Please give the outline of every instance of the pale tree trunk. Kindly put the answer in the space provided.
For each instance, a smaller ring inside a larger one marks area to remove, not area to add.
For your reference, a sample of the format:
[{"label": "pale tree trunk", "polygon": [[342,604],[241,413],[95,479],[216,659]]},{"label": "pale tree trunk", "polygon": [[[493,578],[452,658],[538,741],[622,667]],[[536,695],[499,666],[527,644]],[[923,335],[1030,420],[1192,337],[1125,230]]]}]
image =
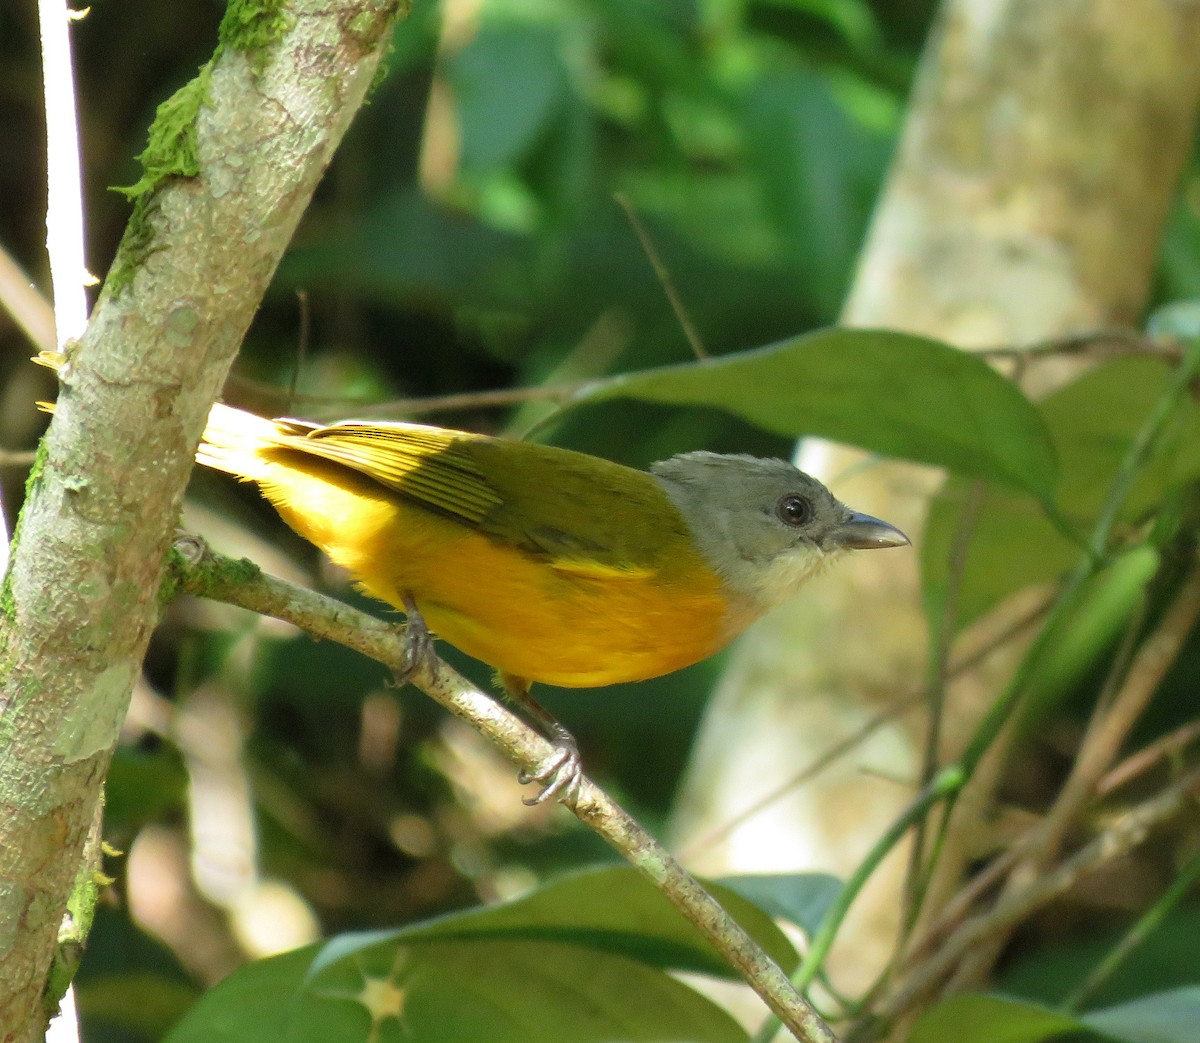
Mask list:
[{"label": "pale tree trunk", "polygon": [[97,812],[103,780],[159,608],[159,588],[195,446],[209,409],[284,249],[336,147],[368,89],[397,17],[399,0],[294,0],[258,35],[255,50],[240,50],[237,24],[212,64],[206,99],[195,120],[197,176],[169,178],[153,192],[136,232],[132,223],[115,263],[129,276],[122,290],[107,284],[81,343],[64,369],[59,406],[32,479],[0,605],[0,977],[0,1039],[10,1043],[40,1041],[45,1028],[44,991],[70,892],[86,893],[92,870],[80,860]]},{"label": "pale tree trunk", "polygon": [[[964,348],[1016,345],[1135,321],[1144,305],[1164,220],[1192,140],[1200,91],[1200,5],[1162,0],[1099,0],[1089,3],[1045,3],[1038,0],[948,0],[927,46],[897,157],[876,214],[843,316],[845,324],[903,329],[946,339]],[[856,554],[755,630],[741,644],[708,712],[681,801],[676,838],[686,848],[820,756],[899,696],[920,691],[926,650],[914,552]],[[704,870],[823,870],[845,875],[912,795],[922,759],[923,720],[912,712],[880,730],[851,754],[699,854],[697,869]],[[904,855],[897,852],[860,900],[834,955],[834,981],[851,990],[870,981],[890,951],[897,926]],[[931,475],[893,463],[870,467],[838,480],[861,457],[847,450],[829,450],[816,458],[844,500],[904,527],[918,541]],[[1009,662],[1002,657],[957,682],[951,693],[941,753],[952,756]],[[964,810],[985,805],[994,779],[995,759],[963,800]]]}]

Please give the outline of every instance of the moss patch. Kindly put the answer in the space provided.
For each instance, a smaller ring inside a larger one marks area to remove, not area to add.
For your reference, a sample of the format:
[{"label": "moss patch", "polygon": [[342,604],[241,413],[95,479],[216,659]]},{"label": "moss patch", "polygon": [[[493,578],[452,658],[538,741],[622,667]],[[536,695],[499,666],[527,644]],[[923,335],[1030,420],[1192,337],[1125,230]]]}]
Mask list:
[{"label": "moss patch", "polygon": [[260,566],[247,558],[239,559],[219,559],[205,563],[205,572],[201,574],[204,581],[225,586],[238,586],[257,581],[261,578],[262,572]]},{"label": "moss patch", "polygon": [[[0,627],[6,629],[15,625],[16,607],[12,590],[11,569],[5,575],[0,583]],[[0,654],[0,664],[6,668],[3,672],[7,674],[10,664],[5,654]],[[3,652],[7,652],[7,640],[3,647]]]},{"label": "moss patch", "polygon": [[168,550],[165,559],[162,579],[157,594],[160,619],[169,604],[179,593],[186,573],[190,566],[176,547],[172,545]]},{"label": "moss patch", "polygon": [[281,39],[293,24],[293,19],[286,5],[286,0],[228,0],[226,12],[219,27],[219,42],[218,51],[227,46],[251,56],[255,74],[261,74],[269,56],[270,48]]},{"label": "moss patch", "polygon": [[[0,581],[0,624],[15,625],[16,609],[11,580],[12,564],[19,546],[21,530],[26,506],[31,500],[37,486],[40,482],[45,464],[47,451],[44,437],[39,444],[25,484],[25,497],[10,540],[10,551],[9,568]],[[5,668],[0,674],[7,673],[8,662],[0,662]]]},{"label": "moss patch", "polygon": [[212,60],[199,69],[196,77],[160,105],[149,130],[147,146],[137,158],[143,170],[142,176],[132,185],[112,188],[135,203],[115,260],[106,281],[106,290],[118,295],[129,285],[136,269],[154,249],[154,232],[151,220],[154,210],[152,195],[164,182],[173,177],[195,177],[200,171],[196,124],[198,113],[207,99],[211,84]]},{"label": "moss patch", "polygon": [[155,249],[153,194],[168,180],[175,177],[193,177],[200,173],[196,122],[200,109],[209,99],[213,66],[226,47],[250,55],[255,75],[261,74],[274,44],[290,29],[293,20],[283,0],[229,0],[218,33],[218,44],[210,61],[199,69],[197,76],[159,106],[148,133],[147,146],[137,158],[143,172],[134,184],[113,188],[135,203],[116,258],[106,281],[106,290],[117,295],[130,285],[135,271]]},{"label": "moss patch", "polygon": [[199,69],[198,75],[159,105],[149,131],[147,146],[137,158],[143,170],[142,176],[132,185],[113,188],[131,200],[135,200],[151,192],[167,179],[174,176],[192,177],[199,173],[196,121],[200,108],[207,99],[211,83],[211,61]]}]

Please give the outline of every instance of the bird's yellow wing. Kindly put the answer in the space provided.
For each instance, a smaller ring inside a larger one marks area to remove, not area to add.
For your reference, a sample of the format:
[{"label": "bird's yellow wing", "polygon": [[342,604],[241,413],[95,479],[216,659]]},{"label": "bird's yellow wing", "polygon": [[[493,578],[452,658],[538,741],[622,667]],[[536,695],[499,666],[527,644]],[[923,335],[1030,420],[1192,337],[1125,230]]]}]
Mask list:
[{"label": "bird's yellow wing", "polygon": [[476,527],[501,501],[500,495],[489,483],[465,447],[477,435],[420,425],[344,422],[323,427],[300,421],[276,420],[281,436],[277,444],[282,448],[299,450],[349,467],[418,502]]},{"label": "bird's yellow wing", "polygon": [[648,574],[691,550],[681,519],[653,478],[644,472],[565,449],[416,424],[347,421],[326,425],[291,419],[266,420],[219,404],[214,409],[197,457],[201,462],[284,491],[272,501],[287,502],[288,481],[261,471],[263,462],[304,472],[290,454],[299,453],[351,469],[409,500],[546,562],[558,571],[582,577],[630,578]]}]

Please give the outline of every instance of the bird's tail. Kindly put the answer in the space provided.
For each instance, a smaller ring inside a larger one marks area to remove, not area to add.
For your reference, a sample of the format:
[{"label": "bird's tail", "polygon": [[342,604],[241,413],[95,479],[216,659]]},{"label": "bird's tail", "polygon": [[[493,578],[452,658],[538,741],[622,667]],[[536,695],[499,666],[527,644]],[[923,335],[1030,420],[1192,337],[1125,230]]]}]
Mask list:
[{"label": "bird's tail", "polygon": [[[196,454],[196,462],[247,480],[258,481],[265,478],[271,464],[259,454],[259,450],[280,444],[287,432],[277,423],[240,409],[217,403],[212,408]],[[56,371],[62,368],[66,360],[62,352],[44,351],[33,358],[34,362]],[[49,413],[54,413],[54,403],[38,402],[39,407]]]},{"label": "bird's tail", "polygon": [[260,481],[267,477],[272,464],[258,452],[265,448],[279,445],[284,434],[277,423],[240,409],[217,403],[212,408],[196,454],[197,463],[237,476],[244,480]]}]

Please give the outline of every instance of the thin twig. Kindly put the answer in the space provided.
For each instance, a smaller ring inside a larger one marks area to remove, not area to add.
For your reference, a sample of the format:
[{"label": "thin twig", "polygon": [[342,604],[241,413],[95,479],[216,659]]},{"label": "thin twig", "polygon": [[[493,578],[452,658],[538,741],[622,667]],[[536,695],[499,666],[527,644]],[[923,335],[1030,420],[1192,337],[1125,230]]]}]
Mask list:
[{"label": "thin twig", "polygon": [[920,938],[909,949],[907,956],[908,960],[919,960],[925,956],[966,917],[970,909],[986,893],[999,886],[1025,856],[1031,845],[1037,842],[1032,839],[1045,823],[1040,819],[1038,825],[1025,834],[1006,850],[999,854],[981,871],[951,897],[935,921],[928,925]]},{"label": "thin twig", "polygon": [[1099,989],[1126,960],[1131,953],[1163,922],[1168,914],[1187,896],[1196,880],[1200,878],[1200,849],[1197,849],[1177,874],[1164,894],[1129,930],[1080,985],[1062,1004],[1066,1010],[1077,1010]]},{"label": "thin twig", "polygon": [[[927,785],[933,778],[939,766],[945,699],[950,676],[949,665],[952,644],[957,627],[958,607],[968,554],[986,489],[985,483],[975,480],[971,484],[950,546],[945,597],[926,687],[928,715],[919,785]],[[936,836],[930,852],[925,819],[915,825],[904,886],[904,904],[901,945],[919,918],[944,842],[944,834]]]},{"label": "thin twig", "polygon": [[[541,386],[470,391],[438,396],[371,401],[359,401],[343,396],[319,395],[301,392],[294,386],[285,394],[277,385],[234,373],[228,379],[227,386],[255,395],[268,403],[282,400],[289,411],[296,404],[309,414],[333,413],[340,419],[351,413],[359,418],[417,416],[434,413],[526,405],[533,402],[549,402],[562,407],[608,365],[628,339],[627,323],[617,309],[610,309],[600,316],[580,341]],[[301,344],[308,339],[302,335]]]},{"label": "thin twig", "polygon": [[31,450],[10,450],[0,449],[0,467],[28,468],[33,464],[36,454]]},{"label": "thin twig", "polygon": [[309,305],[309,298],[307,290],[302,288],[296,291],[296,295],[299,313],[299,329],[296,358],[292,371],[287,392],[287,407],[286,412],[290,413],[295,402],[300,378],[307,359],[311,333],[311,311]]},{"label": "thin twig", "polygon": [[[835,1037],[782,971],[700,885],[635,820],[591,781],[584,777],[565,806],[600,835],[655,885],[734,967],[797,1038],[805,1043],[834,1043]],[[248,563],[213,555],[198,538],[187,536],[176,543],[179,561],[177,580],[182,590],[283,619],[319,638],[333,640],[369,656],[400,673],[410,668],[395,627],[332,599],[263,574]],[[407,679],[497,745],[523,770],[534,769],[552,751],[549,743],[492,698],[474,687],[442,661],[430,663],[421,661]]]},{"label": "thin twig", "polygon": [[30,342],[38,351],[55,349],[53,309],[28,276],[4,248],[0,246],[0,307],[7,311],[26,335]]},{"label": "thin twig", "polygon": [[873,1015],[878,1024],[891,1024],[935,993],[974,949],[998,934],[1006,935],[1033,912],[1068,891],[1081,877],[1126,854],[1144,842],[1154,828],[1162,825],[1200,797],[1200,768],[1194,768],[1154,797],[1131,809],[1076,853],[1054,868],[1031,879],[1021,888],[1003,896],[993,908],[968,920],[939,946],[932,956],[917,967],[904,986]]},{"label": "thin twig", "polygon": [[[382,402],[360,402],[341,396],[316,395],[297,392],[293,401],[310,413],[316,411],[312,407],[327,407],[343,417],[348,411],[361,418],[385,416],[413,416],[446,411],[519,405],[531,401],[566,401],[587,382],[550,387],[509,388],[458,393],[440,396],[396,399]],[[271,399],[284,399],[287,393],[274,384],[257,380],[238,374],[232,374],[227,382],[229,386]]]},{"label": "thin twig", "polygon": [[[1098,708],[1071,771],[1053,807],[1020,847],[1021,858],[1010,871],[1006,891],[1019,890],[1051,861],[1067,830],[1094,794],[1095,787],[1162,680],[1200,616],[1200,561],[1195,561],[1183,587],[1151,637],[1142,646],[1132,663],[1127,679],[1107,709]],[[982,979],[1003,948],[1004,935],[994,934],[985,945],[976,946],[956,970],[952,987],[966,987]]]},{"label": "thin twig", "polygon": [[1036,361],[1040,358],[1085,355],[1104,358],[1110,357],[1148,356],[1160,358],[1175,366],[1181,360],[1181,350],[1175,345],[1154,340],[1137,330],[1108,329],[1086,332],[1065,337],[1048,339],[1023,346],[994,346],[971,352],[987,358]]},{"label": "thin twig", "polygon": [[[965,778],[956,768],[952,767],[942,771],[917,795],[893,821],[844,883],[811,939],[808,951],[791,978],[797,988],[806,989],[820,973],[845,918],[856,899],[881,863],[913,826],[950,795],[961,788]],[[767,1043],[774,1038],[777,1027],[773,1020],[769,1020],[752,1036],[752,1043]]]},{"label": "thin twig", "polygon": [[1073,821],[1094,795],[1098,782],[1111,765],[1129,734],[1180,652],[1200,616],[1200,560],[1196,558],[1178,594],[1150,637],[1145,641],[1132,659],[1127,675],[1108,706],[1099,708],[1091,719],[1069,775],[1052,807],[1043,820],[1031,847],[1027,848],[1025,857],[1036,871],[1039,862],[1052,858]]},{"label": "thin twig", "polygon": [[1190,721],[1128,757],[1114,768],[1098,782],[1096,792],[1099,797],[1106,796],[1143,774],[1164,759],[1175,756],[1183,749],[1200,738],[1200,721]]},{"label": "thin twig", "polygon": [[658,279],[695,356],[702,360],[710,357],[675,287],[669,272],[662,260],[652,239],[628,197],[623,192],[616,192],[613,197],[623,209]]},{"label": "thin twig", "polygon": [[[804,784],[853,750],[882,726],[919,705],[926,698],[923,691],[908,693],[894,700],[858,728],[823,751],[802,768],[710,832],[688,845],[679,858],[686,861],[726,839],[732,832],[799,786]],[[1047,597],[949,668],[947,676],[951,680],[974,669],[984,660],[1043,617],[1052,599]]]},{"label": "thin twig", "polygon": [[856,729],[829,747],[811,761],[807,765],[714,829],[688,845],[679,855],[682,860],[687,861],[724,840],[735,830],[798,787],[804,784],[857,747],[882,726],[920,705],[924,697],[922,693],[912,693],[895,700]]},{"label": "thin twig", "polygon": [[[1024,835],[993,859],[962,888],[951,897],[937,919],[928,925],[920,939],[909,948],[905,958],[910,963],[918,962],[939,946],[967,916],[969,911],[984,895],[998,886],[1011,872],[1013,867],[1025,854],[1028,835]],[[1131,755],[1102,777],[1095,786],[1095,797],[1103,798],[1142,775],[1165,759],[1176,755],[1187,746],[1200,739],[1200,721],[1191,721]],[[1030,832],[1039,830],[1041,822],[1040,818]]]},{"label": "thin twig", "polygon": [[[1104,563],[1119,512],[1146,460],[1188,390],[1200,364],[1200,344],[1191,343],[1171,381],[1124,454],[1087,541],[1087,551],[1064,583],[1044,625],[1032,642],[1012,678],[979,723],[955,765],[950,766],[962,775],[962,785],[946,788],[939,829],[944,837],[959,795],[1014,714],[1036,669],[1052,646],[1055,629],[1074,610],[1085,584]],[[955,966],[955,982],[976,981],[997,957],[1006,939],[1000,928],[962,956]],[[1019,888],[1011,875],[1005,894],[1023,893],[1024,879]],[[902,812],[902,818],[910,815],[911,807]],[[1006,901],[1002,894],[998,906]]]}]

